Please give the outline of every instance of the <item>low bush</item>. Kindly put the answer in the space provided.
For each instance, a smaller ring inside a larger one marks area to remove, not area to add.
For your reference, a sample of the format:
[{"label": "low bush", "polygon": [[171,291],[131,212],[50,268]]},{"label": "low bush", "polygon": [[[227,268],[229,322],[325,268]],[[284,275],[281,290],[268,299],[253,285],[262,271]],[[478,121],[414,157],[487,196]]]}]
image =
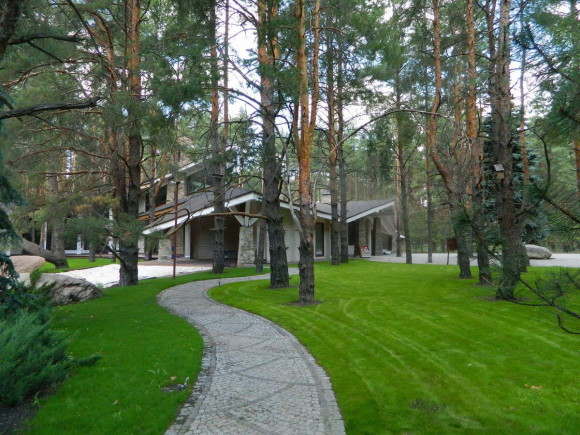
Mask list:
[{"label": "low bush", "polygon": [[0,405],[14,406],[51,385],[64,380],[71,363],[66,354],[66,340],[62,334],[50,329],[47,315],[44,311],[31,312],[24,310],[20,310],[0,320]]},{"label": "low bush", "polygon": [[50,304],[49,299],[50,286],[44,286],[38,289],[35,289],[20,282],[16,282],[15,284],[1,292],[0,293],[0,320],[4,320],[8,317],[23,310],[31,312],[42,312],[43,319],[49,317],[49,312]]}]

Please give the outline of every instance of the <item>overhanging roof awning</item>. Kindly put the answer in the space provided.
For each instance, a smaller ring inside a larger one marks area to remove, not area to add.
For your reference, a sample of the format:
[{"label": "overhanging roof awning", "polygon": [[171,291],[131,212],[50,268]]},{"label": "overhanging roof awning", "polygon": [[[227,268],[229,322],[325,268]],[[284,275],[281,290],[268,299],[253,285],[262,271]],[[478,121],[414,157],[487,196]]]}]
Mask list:
[{"label": "overhanging roof awning", "polygon": [[[180,227],[194,219],[211,214],[214,210],[213,205],[206,206],[196,211],[189,210],[187,206],[191,204],[189,200],[179,205],[178,209],[177,228],[173,229],[170,233],[177,231]],[[150,227],[146,228],[142,233],[146,235],[158,231],[164,230],[175,227],[175,223],[174,212],[168,212],[157,223],[153,222]],[[241,196],[233,197],[225,202],[225,207],[233,207],[252,200],[258,200],[259,196],[256,192],[246,191],[247,193],[242,194]]]},{"label": "overhanging roof awning", "polygon": [[394,200],[390,200],[382,204],[373,207],[354,215],[347,218],[347,223],[355,221],[367,216],[387,209],[394,206]]},{"label": "overhanging roof awning", "polygon": [[[347,223],[353,222],[373,214],[392,208],[394,209],[394,200],[379,200],[357,201],[351,201],[347,202]],[[317,203],[316,206],[318,213],[322,217],[329,216],[328,219],[330,219],[330,204],[326,203]]]}]

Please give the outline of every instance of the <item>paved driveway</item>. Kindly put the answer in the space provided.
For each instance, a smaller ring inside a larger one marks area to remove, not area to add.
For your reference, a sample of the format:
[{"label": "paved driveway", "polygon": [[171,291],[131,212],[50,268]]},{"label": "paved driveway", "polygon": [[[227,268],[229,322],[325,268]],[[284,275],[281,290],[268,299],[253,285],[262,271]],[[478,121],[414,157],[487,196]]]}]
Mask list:
[{"label": "paved driveway", "polygon": [[[544,260],[530,260],[531,266],[550,267],[571,267],[580,268],[580,254],[554,253],[550,259]],[[457,265],[457,253],[449,253],[449,264],[447,261],[448,257],[446,253],[433,253],[433,264],[446,265],[444,264]],[[403,257],[398,257],[394,254],[390,255],[373,256],[368,260],[372,261],[398,263],[405,263],[405,256],[403,252]],[[427,264],[427,253],[413,253],[413,264]],[[477,265],[477,260],[472,258],[471,264],[475,266]]]}]

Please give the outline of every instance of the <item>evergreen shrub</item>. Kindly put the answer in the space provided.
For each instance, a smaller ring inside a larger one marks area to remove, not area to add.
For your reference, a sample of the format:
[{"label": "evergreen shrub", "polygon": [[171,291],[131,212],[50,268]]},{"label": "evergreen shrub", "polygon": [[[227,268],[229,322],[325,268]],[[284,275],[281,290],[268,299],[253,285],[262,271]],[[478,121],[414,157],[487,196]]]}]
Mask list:
[{"label": "evergreen shrub", "polygon": [[0,320],[0,405],[14,406],[51,385],[63,381],[66,377],[71,362],[66,353],[67,344],[63,335],[50,329],[47,315],[43,311],[31,312],[24,310],[20,310]]}]

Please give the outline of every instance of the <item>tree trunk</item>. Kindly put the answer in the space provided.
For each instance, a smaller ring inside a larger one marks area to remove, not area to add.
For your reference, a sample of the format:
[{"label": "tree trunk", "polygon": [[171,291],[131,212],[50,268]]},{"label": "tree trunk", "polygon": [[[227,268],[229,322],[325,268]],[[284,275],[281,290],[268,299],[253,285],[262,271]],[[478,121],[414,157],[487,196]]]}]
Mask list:
[{"label": "tree trunk", "polygon": [[[407,264],[412,264],[412,251],[411,238],[409,226],[408,199],[408,182],[407,175],[408,175],[404,157],[404,150],[402,134],[402,121],[401,114],[397,113],[395,117],[397,129],[397,155],[400,179],[400,186],[401,218],[403,227],[403,231],[405,239],[405,255]],[[399,86],[399,73],[397,73],[396,84],[396,106],[399,110],[401,106],[401,98]]]},{"label": "tree trunk", "polygon": [[503,165],[504,171],[504,178],[498,186],[497,208],[502,248],[502,274],[497,293],[499,299],[514,300],[514,290],[519,280],[520,268],[521,244],[519,230],[520,226],[516,217],[516,212],[513,165],[512,120],[511,106],[512,100],[510,84],[510,38],[509,29],[511,0],[501,0],[497,53],[495,65],[495,91],[491,98],[492,114],[492,139],[494,147],[494,157],[499,164]]},{"label": "tree trunk", "polygon": [[580,200],[580,138],[575,138],[574,140],[575,162],[576,170],[577,192],[578,199]]},{"label": "tree trunk", "polygon": [[[128,46],[127,50],[128,56],[128,81],[132,104],[127,105],[128,119],[128,149],[124,161],[126,165],[128,183],[127,187],[125,208],[120,209],[126,213],[128,219],[134,221],[138,220],[141,177],[141,163],[143,144],[140,129],[140,122],[139,107],[142,93],[140,63],[140,31],[141,15],[140,0],[129,0],[127,10],[129,14],[127,34]],[[119,241],[119,256],[121,260],[120,275],[120,286],[138,285],[138,234],[130,234]]]},{"label": "tree trunk", "polygon": [[267,225],[270,259],[270,288],[285,288],[289,286],[289,278],[286,247],[285,242],[285,233],[282,216],[280,212],[280,194],[282,183],[281,169],[276,150],[276,117],[278,106],[275,100],[275,72],[279,55],[277,31],[272,23],[276,21],[278,14],[277,1],[258,0],[258,56],[261,87],[260,94],[262,117],[262,148],[263,184],[262,212],[267,218]]},{"label": "tree trunk", "polygon": [[[56,258],[60,259],[58,268],[68,268],[68,261],[65,254],[65,223],[64,221],[65,217],[62,211],[54,210],[49,217],[49,222],[52,230],[51,235],[51,250]],[[51,187],[52,193],[56,196],[61,195],[60,188],[57,176],[51,175],[48,180]]]},{"label": "tree trunk", "polygon": [[306,45],[305,15],[306,11],[304,0],[296,0],[295,7],[297,39],[297,63],[300,117],[299,122],[300,128],[297,149],[297,156],[299,169],[298,186],[300,209],[299,219],[300,229],[300,242],[299,251],[300,255],[299,268],[300,281],[299,292],[299,303],[304,304],[313,303],[315,286],[314,277],[314,232],[313,199],[311,179],[311,162],[313,143],[313,135],[317,115],[318,93],[318,60],[319,38],[320,33],[319,18],[320,7],[319,0],[315,0],[313,15],[313,42],[311,68],[312,78],[312,99],[309,98],[309,87]]},{"label": "tree trunk", "polygon": [[96,260],[96,248],[95,244],[91,242],[90,244],[89,242],[89,252],[88,261],[91,262],[95,262]]},{"label": "tree trunk", "polygon": [[453,229],[457,244],[457,260],[460,271],[459,278],[466,279],[472,278],[470,266],[470,252],[469,233],[465,218],[465,211],[459,204],[459,198],[454,198],[450,195],[451,216]]},{"label": "tree trunk", "polygon": [[427,263],[433,263],[433,222],[434,218],[432,198],[431,171],[430,165],[431,161],[430,152],[430,148],[426,149],[425,157],[426,183],[427,211],[427,256]]},{"label": "tree trunk", "polygon": [[[256,273],[262,273],[263,271],[264,260],[265,248],[265,240],[267,232],[267,224],[264,220],[260,220],[258,227],[258,244],[256,250],[256,256],[255,261],[256,269]],[[264,210],[262,208],[262,214],[264,214]]]},{"label": "tree trunk", "polygon": [[0,9],[0,60],[3,60],[7,48],[13,35],[16,30],[21,11],[22,3],[20,0],[6,0],[2,2],[2,6]]},{"label": "tree trunk", "polygon": [[[214,2],[210,12],[210,42],[211,46],[210,53],[211,97],[210,127],[209,138],[212,157],[212,164],[213,204],[215,213],[225,213],[225,195],[223,184],[224,173],[222,169],[223,165],[222,163],[223,157],[218,130],[219,120],[219,72],[217,46],[217,24],[216,15],[217,3]],[[212,273],[219,274],[223,273],[225,264],[224,239],[224,224],[225,218],[222,214],[214,217],[214,243]]]},{"label": "tree trunk", "polygon": [[343,62],[343,54],[339,47],[338,60],[336,109],[337,107],[337,130],[336,134],[338,147],[337,150],[337,158],[339,170],[340,204],[340,263],[348,263],[349,258],[348,253],[348,248],[349,244],[348,237],[347,208],[347,184],[346,163],[344,155],[344,114],[343,93],[344,89]]},{"label": "tree trunk", "polygon": [[340,225],[338,213],[337,159],[337,151],[335,125],[334,77],[334,59],[333,52],[334,48],[333,44],[332,37],[329,38],[326,55],[327,55],[327,93],[328,115],[328,134],[329,156],[329,185],[331,213],[331,265],[340,265]]},{"label": "tree trunk", "polygon": [[[467,125],[466,132],[471,152],[471,160],[473,165],[472,200],[472,219],[475,225],[482,221],[482,217],[478,215],[482,208],[481,193],[482,189],[481,182],[481,155],[478,136],[479,135],[477,117],[477,83],[475,33],[475,27],[474,0],[467,0],[466,7],[467,44],[468,58],[468,95],[466,101],[466,121]],[[476,235],[477,257],[479,273],[479,285],[491,285],[492,279],[488,253],[483,234],[476,234],[479,229],[475,228]]]},{"label": "tree trunk", "polygon": [[479,285],[488,286],[492,284],[492,278],[489,257],[489,255],[485,244],[478,240],[477,245],[477,257],[479,273]]},{"label": "tree trunk", "polygon": [[43,248],[38,245],[31,242],[25,239],[21,239],[21,246],[23,251],[31,255],[39,256],[43,258],[47,261],[55,265],[56,269],[69,268],[68,263],[66,258],[63,253],[60,254]]}]

